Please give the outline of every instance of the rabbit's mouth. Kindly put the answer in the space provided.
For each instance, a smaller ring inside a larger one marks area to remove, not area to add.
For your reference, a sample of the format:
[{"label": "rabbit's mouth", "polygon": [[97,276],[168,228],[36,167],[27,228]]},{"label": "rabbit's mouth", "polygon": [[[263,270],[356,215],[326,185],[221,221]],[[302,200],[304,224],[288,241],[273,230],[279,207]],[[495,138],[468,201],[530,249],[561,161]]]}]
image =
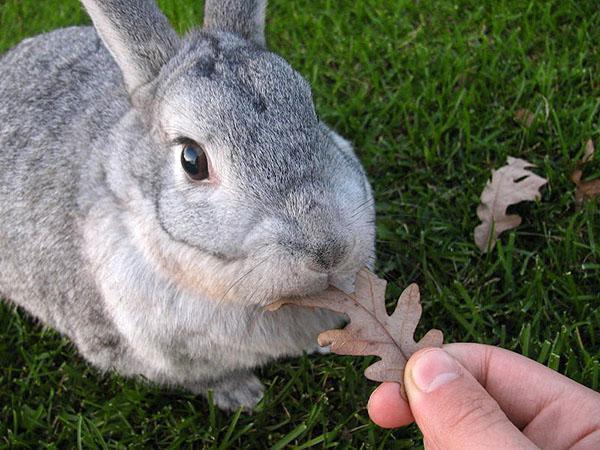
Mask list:
[{"label": "rabbit's mouth", "polygon": [[301,286],[297,286],[282,290],[279,294],[269,299],[269,302],[274,302],[286,297],[301,298],[320,294],[333,287],[347,294],[351,294],[354,292],[357,272],[346,272],[342,273],[320,273],[308,283]]},{"label": "rabbit's mouth", "polygon": [[336,274],[329,275],[329,284],[334,287],[342,291],[347,294],[350,294],[354,292],[356,280],[356,273],[350,274]]}]

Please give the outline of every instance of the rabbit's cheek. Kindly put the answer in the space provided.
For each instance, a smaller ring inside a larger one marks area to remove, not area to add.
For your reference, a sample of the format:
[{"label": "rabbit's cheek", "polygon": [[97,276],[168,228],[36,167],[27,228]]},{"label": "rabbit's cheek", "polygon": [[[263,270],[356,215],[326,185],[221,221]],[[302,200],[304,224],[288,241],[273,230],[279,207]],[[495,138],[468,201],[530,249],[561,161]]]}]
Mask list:
[{"label": "rabbit's cheek", "polygon": [[142,253],[144,260],[148,262],[155,272],[163,278],[168,280],[181,291],[200,298],[218,299],[222,301],[230,301],[234,292],[227,292],[230,287],[228,272],[236,273],[241,270],[242,262],[235,260],[230,261],[200,252],[192,246],[172,240],[157,222],[147,220],[151,215],[151,205],[146,205],[140,200],[138,207],[146,210],[146,214],[133,215],[129,216],[126,221],[128,232],[136,249]]}]

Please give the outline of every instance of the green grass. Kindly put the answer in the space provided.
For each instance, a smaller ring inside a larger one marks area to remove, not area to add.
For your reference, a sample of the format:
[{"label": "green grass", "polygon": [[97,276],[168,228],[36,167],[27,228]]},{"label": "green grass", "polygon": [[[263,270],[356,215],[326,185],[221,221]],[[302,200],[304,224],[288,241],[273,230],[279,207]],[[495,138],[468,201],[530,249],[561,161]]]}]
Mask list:
[{"label": "green grass", "polygon": [[[553,0],[549,1],[407,0],[273,0],[269,7],[268,36],[272,49],[285,57],[311,82],[320,116],[354,142],[375,189],[378,218],[378,272],[390,281],[390,301],[410,282],[419,282],[424,300],[423,329],[434,326],[444,330],[447,342],[472,341],[496,344],[522,353],[596,390],[600,388],[600,209],[598,200],[576,208],[570,174],[590,137],[600,149],[600,11],[595,0]],[[369,359],[331,356],[303,358],[266,367],[259,374],[268,387],[265,400],[255,414],[227,415],[210,407],[202,398],[154,388],[113,375],[101,376],[85,364],[65,339],[35,324],[26,314],[0,306],[0,446],[65,448],[294,447],[419,448],[421,436],[415,427],[386,432],[370,424],[364,407],[374,384],[361,377]],[[550,179],[540,201],[517,206],[524,219],[520,228],[503,236],[496,250],[482,257],[471,239],[477,220],[475,209],[491,168],[503,166],[507,155],[525,158],[539,165],[537,172]],[[27,36],[59,27],[89,22],[75,0],[5,0],[0,6],[0,53]],[[181,32],[200,22],[202,4],[197,0],[165,0],[160,3]],[[537,115],[533,126],[525,129],[513,120],[514,112],[525,107]],[[585,169],[588,177],[600,176],[598,162]]]}]

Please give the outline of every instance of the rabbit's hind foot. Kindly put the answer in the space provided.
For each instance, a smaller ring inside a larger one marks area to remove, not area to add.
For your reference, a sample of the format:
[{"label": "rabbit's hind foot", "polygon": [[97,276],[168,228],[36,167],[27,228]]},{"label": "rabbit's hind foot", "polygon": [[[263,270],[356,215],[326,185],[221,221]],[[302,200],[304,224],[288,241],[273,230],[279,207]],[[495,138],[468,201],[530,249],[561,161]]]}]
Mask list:
[{"label": "rabbit's hind foot", "polygon": [[235,411],[241,408],[247,412],[251,412],[263,397],[264,391],[264,386],[256,376],[251,371],[243,371],[228,375],[215,383],[211,384],[204,392],[205,396],[207,391],[211,390],[214,403],[222,410]]}]

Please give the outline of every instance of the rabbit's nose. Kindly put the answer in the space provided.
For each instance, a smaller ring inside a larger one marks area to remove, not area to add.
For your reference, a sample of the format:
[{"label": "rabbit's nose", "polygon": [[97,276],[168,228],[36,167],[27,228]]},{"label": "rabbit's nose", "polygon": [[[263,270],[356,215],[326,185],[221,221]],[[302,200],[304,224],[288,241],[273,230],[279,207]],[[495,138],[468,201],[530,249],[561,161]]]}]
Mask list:
[{"label": "rabbit's nose", "polygon": [[307,267],[312,270],[318,272],[329,273],[342,262],[347,252],[346,245],[333,241],[331,242],[324,242],[308,249],[308,256]]}]

